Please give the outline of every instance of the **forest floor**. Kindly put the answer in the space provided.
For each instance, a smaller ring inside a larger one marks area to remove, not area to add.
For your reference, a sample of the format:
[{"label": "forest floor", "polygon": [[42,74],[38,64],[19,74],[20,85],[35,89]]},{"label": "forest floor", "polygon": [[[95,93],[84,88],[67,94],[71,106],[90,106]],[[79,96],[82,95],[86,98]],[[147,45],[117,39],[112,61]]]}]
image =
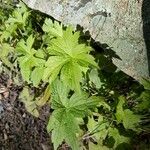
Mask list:
[{"label": "forest floor", "polygon": [[13,84],[11,80],[8,76],[1,74],[0,77],[0,150],[50,150],[52,149],[52,145],[50,145],[50,137],[47,132],[46,129],[46,120],[48,120],[49,109],[51,109],[47,106],[43,107],[40,111],[41,111],[41,116],[38,118],[33,117],[32,115],[27,112],[25,108],[23,103],[19,100],[18,96],[22,88],[14,85]]}]

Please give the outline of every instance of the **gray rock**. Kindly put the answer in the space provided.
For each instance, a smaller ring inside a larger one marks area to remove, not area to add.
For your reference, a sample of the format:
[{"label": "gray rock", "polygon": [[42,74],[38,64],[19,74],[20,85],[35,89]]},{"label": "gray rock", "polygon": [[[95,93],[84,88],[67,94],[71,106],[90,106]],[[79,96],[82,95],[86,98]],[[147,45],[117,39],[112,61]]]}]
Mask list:
[{"label": "gray rock", "polygon": [[0,118],[1,120],[2,115],[4,111],[4,110],[1,100],[0,103]]},{"label": "gray rock", "polygon": [[51,16],[65,24],[71,24],[74,26],[78,25],[83,26],[85,31],[89,30],[91,35],[93,39],[101,43],[105,43],[111,47],[121,59],[121,60],[114,58],[113,61],[115,65],[124,72],[138,80],[142,77],[147,77],[149,76],[147,55],[145,43],[143,37],[143,27],[141,9],[143,0],[23,0],[28,6],[34,9],[38,10],[47,14]]}]

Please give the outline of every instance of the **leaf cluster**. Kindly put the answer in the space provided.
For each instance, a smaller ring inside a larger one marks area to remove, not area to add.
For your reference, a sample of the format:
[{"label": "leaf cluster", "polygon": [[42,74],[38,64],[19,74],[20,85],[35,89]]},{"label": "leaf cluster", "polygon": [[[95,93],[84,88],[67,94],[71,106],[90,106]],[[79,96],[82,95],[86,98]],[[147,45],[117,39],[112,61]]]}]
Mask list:
[{"label": "leaf cluster", "polygon": [[[7,20],[4,20],[2,32],[0,34],[0,59],[10,70],[15,72],[16,76],[20,76],[24,87],[19,98],[23,101],[28,112],[30,112],[34,117],[39,117],[40,113],[40,107],[47,103],[51,108],[52,113],[48,122],[47,129],[52,135],[52,141],[56,150],[64,141],[74,150],[87,147],[91,150],[115,149],[120,145],[124,143],[130,143],[130,133],[134,133],[138,132],[138,128],[141,116],[137,115],[132,109],[128,107],[128,99],[117,91],[118,84],[125,84],[125,75],[115,72],[111,73],[110,69],[114,70],[114,65],[108,64],[109,68],[105,70],[102,68],[106,68],[108,62],[107,57],[101,54],[94,57],[91,53],[93,50],[89,42],[85,43],[80,42],[81,34],[80,32],[75,30],[72,26],[63,26],[63,24],[58,21],[36,15],[37,17],[33,18],[31,11],[22,3],[14,10]],[[149,108],[149,85],[149,81],[144,80],[145,91],[141,95],[142,102],[136,107],[141,110]],[[11,55],[14,59],[9,59]],[[86,142],[86,146],[82,144]]]}]

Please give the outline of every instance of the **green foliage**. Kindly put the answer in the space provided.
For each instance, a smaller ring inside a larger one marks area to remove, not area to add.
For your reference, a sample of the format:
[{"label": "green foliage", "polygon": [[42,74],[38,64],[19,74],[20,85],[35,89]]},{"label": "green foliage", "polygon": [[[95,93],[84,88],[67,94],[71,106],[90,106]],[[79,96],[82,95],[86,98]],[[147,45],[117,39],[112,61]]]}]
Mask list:
[{"label": "green foliage", "polygon": [[5,29],[2,34],[0,38],[1,41],[6,40],[8,40],[9,37],[10,39],[13,34],[15,34],[13,35],[17,34],[16,30],[21,31],[19,32],[23,32],[20,30],[24,30],[25,32],[25,28],[27,24],[27,19],[29,15],[29,11],[27,11],[27,7],[22,3],[20,3],[20,7],[15,9],[12,14],[5,23]]},{"label": "green foliage", "polygon": [[143,85],[145,90],[150,90],[150,80],[145,78],[143,78],[141,82],[142,82],[142,86]]},{"label": "green foliage", "polygon": [[47,86],[46,90],[45,91],[41,96],[37,97],[35,97],[35,93],[33,93],[33,91],[27,86],[25,86],[22,91],[19,97],[20,100],[24,103],[26,108],[28,112],[32,114],[33,116],[38,117],[39,117],[40,113],[39,115],[39,111],[38,108],[44,105],[45,105],[45,104],[49,99],[51,94],[50,87],[51,86]]},{"label": "green foliage", "polygon": [[8,59],[9,54],[14,52],[14,48],[10,46],[10,45],[6,43],[2,43],[1,45],[0,43],[0,52],[1,56],[0,54],[0,59],[7,67],[12,68],[13,68],[13,65],[12,64]]},{"label": "green foliage", "polygon": [[123,106],[125,103],[126,99],[123,97],[119,97],[119,101],[116,109],[116,113],[115,115],[117,119],[118,123],[123,123],[124,127],[127,129],[129,129],[136,130],[136,126],[139,121],[140,121],[140,117],[139,116],[134,114],[133,111],[132,111],[128,109],[124,109]]},{"label": "green foliage", "polygon": [[0,7],[0,23],[1,25],[0,30],[3,26],[3,22],[4,23],[7,18],[8,20],[8,14],[9,16],[10,12],[11,14],[14,8],[14,4],[15,5],[12,0],[1,0]]},{"label": "green foliage", "polygon": [[138,105],[136,106],[139,112],[140,111],[147,111],[148,112],[150,108],[150,80],[144,78],[143,77],[142,84],[144,87],[145,91],[142,92],[139,98],[139,102],[140,101]]},{"label": "green foliage", "polygon": [[[88,134],[88,135],[93,138],[92,139],[96,141],[98,144],[94,146],[91,142],[90,145],[90,146],[94,148],[95,149],[109,149],[106,145],[110,143],[112,141],[110,140],[111,138],[115,141],[113,141],[111,146],[110,147],[115,149],[116,148],[121,144],[123,143],[127,143],[126,144],[130,142],[130,138],[126,136],[121,134],[119,130],[117,129],[113,123],[114,122],[108,122],[110,121],[106,119],[105,116],[99,115],[98,114],[98,118],[96,121],[93,117],[88,119],[88,123],[87,125],[89,133]],[[104,143],[107,143],[105,146]]]},{"label": "green foliage", "polygon": [[30,112],[33,116],[38,117],[39,117],[39,113],[37,109],[37,105],[35,100],[34,99],[34,95],[30,93],[32,92],[30,92],[28,87],[24,87],[23,91],[21,93],[19,98],[20,98],[22,102],[24,102],[26,108],[28,112]]},{"label": "green foliage", "polygon": [[[43,79],[45,82],[48,78],[50,82],[50,83],[54,81],[58,75],[59,74],[60,74],[60,78],[64,84],[69,85],[70,89],[78,91],[80,90],[80,84],[82,81],[82,74],[88,66],[91,66],[98,67],[94,60],[94,56],[93,58],[89,53],[90,52],[92,48],[89,46],[84,45],[86,44],[79,44],[79,36],[80,38],[79,32],[74,32],[74,31],[71,26],[67,27],[66,31],[62,29],[62,25],[57,22],[52,23],[51,21],[46,19],[43,28],[44,31],[48,32],[48,34],[54,37],[48,45],[47,50],[47,51],[50,56],[45,64],[46,68],[44,72]],[[49,29],[48,27],[49,24]]]},{"label": "green foliage", "polygon": [[141,102],[136,106],[139,110],[140,111],[144,110],[148,110],[150,107],[150,91],[146,91],[148,90],[144,91],[141,95],[140,98],[139,98]]},{"label": "green foliage", "polygon": [[118,130],[119,129],[113,128],[109,128],[109,137],[113,137],[115,141],[114,146],[115,149],[119,144],[125,143],[128,143],[129,142],[129,138],[121,135],[120,134]]},{"label": "green foliage", "polygon": [[94,84],[97,89],[100,89],[103,83],[101,81],[98,74],[98,70],[96,69],[92,69],[89,74],[89,79],[92,84]]},{"label": "green foliage", "polygon": [[[143,79],[143,85],[145,89],[138,98],[138,101],[134,101],[132,106],[129,105],[129,101],[134,98],[129,96],[130,88],[128,88],[130,81],[126,75],[115,70],[115,66],[111,63],[110,56],[103,54],[98,54],[93,50],[94,56],[91,54],[92,48],[90,45],[91,41],[86,41],[86,44],[82,42],[82,37],[80,32],[75,30],[72,26],[65,26],[57,21],[41,16],[33,11],[33,13],[21,2],[18,7],[12,11],[11,15],[7,15],[2,19],[1,17],[2,24],[0,31],[0,59],[3,63],[8,68],[17,76],[12,80],[15,80],[24,87],[19,97],[22,102],[24,102],[27,111],[37,118],[40,114],[40,107],[46,104],[46,103],[50,105],[52,113],[48,122],[47,129],[52,135],[52,141],[54,145],[54,149],[57,149],[61,144],[65,142],[74,150],[90,148],[88,150],[99,150],[118,149],[122,144],[129,143],[132,138],[132,133],[137,134],[139,133],[139,124],[141,116],[134,113],[137,112],[144,111],[148,112],[150,105],[150,83],[148,79]],[[4,15],[4,11],[0,11],[0,14]],[[119,96],[121,95],[128,95],[126,96]]]},{"label": "green foliage", "polygon": [[80,95],[76,93],[74,93],[69,99],[68,96],[70,89],[61,82],[62,81],[56,80],[56,81],[53,85],[52,90],[52,97],[51,95],[52,106],[51,106],[54,110],[51,116],[47,127],[48,131],[51,131],[52,129],[52,140],[54,144],[54,148],[57,149],[57,148],[63,141],[64,140],[71,146],[73,150],[77,150],[79,149],[79,145],[78,141],[77,136],[76,136],[79,131],[79,127],[77,118],[81,118],[88,114],[90,108],[94,108],[100,101],[99,100],[92,97],[90,97],[86,94],[82,94]]},{"label": "green foliage", "polygon": [[43,26],[43,31],[49,34],[49,36],[60,37],[58,36],[62,37],[63,35],[63,33],[62,24],[59,24],[59,22],[55,21],[54,22],[50,19],[45,19],[45,22]]},{"label": "green foliage", "polygon": [[[26,43],[23,39],[17,44],[16,51],[18,55],[18,61],[20,66],[21,72],[23,79],[29,83],[30,83],[30,75],[31,77],[31,81],[32,81],[34,86],[38,86],[38,85],[40,82],[43,75],[45,61],[42,54],[40,55],[39,51],[41,50],[36,50],[33,48],[32,48],[34,41],[34,39],[31,34],[26,41]],[[38,54],[38,57],[35,56]],[[38,76],[35,75],[38,74]]]},{"label": "green foliage", "polygon": [[96,121],[93,117],[89,117],[88,120],[87,128],[88,126],[89,135],[92,135],[93,138],[96,139],[96,140],[99,144],[99,146],[103,146],[103,142],[106,138],[108,134],[108,129],[110,125],[109,122],[106,121],[103,116],[99,115],[98,114],[98,118]]},{"label": "green foliage", "polygon": [[141,114],[142,118],[141,121],[141,128],[143,131],[150,132],[150,118],[149,120],[150,116],[149,118],[150,114],[150,79],[147,79],[143,78],[142,83],[143,87],[144,85],[144,90],[141,94],[140,97],[136,98],[138,99],[138,103],[135,108],[136,111]]}]

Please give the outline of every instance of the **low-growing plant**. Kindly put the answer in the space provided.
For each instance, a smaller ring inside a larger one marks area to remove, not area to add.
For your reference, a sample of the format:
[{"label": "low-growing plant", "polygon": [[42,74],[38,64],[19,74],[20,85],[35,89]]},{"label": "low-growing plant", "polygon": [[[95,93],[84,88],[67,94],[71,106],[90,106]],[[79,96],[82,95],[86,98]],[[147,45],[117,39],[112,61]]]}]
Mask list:
[{"label": "low-growing plant", "polygon": [[[133,135],[135,135],[139,128],[140,116],[134,113],[133,109],[129,109],[127,99],[125,96],[121,95],[111,86],[111,88],[107,88],[108,84],[107,79],[101,74],[102,72],[95,60],[94,56],[90,52],[94,49],[90,46],[90,42],[82,43],[79,41],[80,35],[80,31],[76,31],[72,26],[63,26],[63,24],[45,17],[44,23],[39,23],[37,28],[35,28],[36,18],[33,18],[31,11],[22,2],[19,5],[4,23],[4,27],[1,31],[0,42],[1,61],[16,74],[21,75],[24,83],[24,87],[22,93],[20,94],[20,98],[25,104],[26,110],[36,117],[39,117],[39,108],[47,103],[51,106],[52,113],[48,122],[47,129],[52,135],[52,141],[54,145],[54,149],[57,149],[64,141],[74,150],[90,148],[90,150],[111,149],[120,148],[126,143],[128,144],[128,148]],[[33,87],[40,91],[37,95],[29,87]],[[142,102],[138,107],[144,106]]]}]

